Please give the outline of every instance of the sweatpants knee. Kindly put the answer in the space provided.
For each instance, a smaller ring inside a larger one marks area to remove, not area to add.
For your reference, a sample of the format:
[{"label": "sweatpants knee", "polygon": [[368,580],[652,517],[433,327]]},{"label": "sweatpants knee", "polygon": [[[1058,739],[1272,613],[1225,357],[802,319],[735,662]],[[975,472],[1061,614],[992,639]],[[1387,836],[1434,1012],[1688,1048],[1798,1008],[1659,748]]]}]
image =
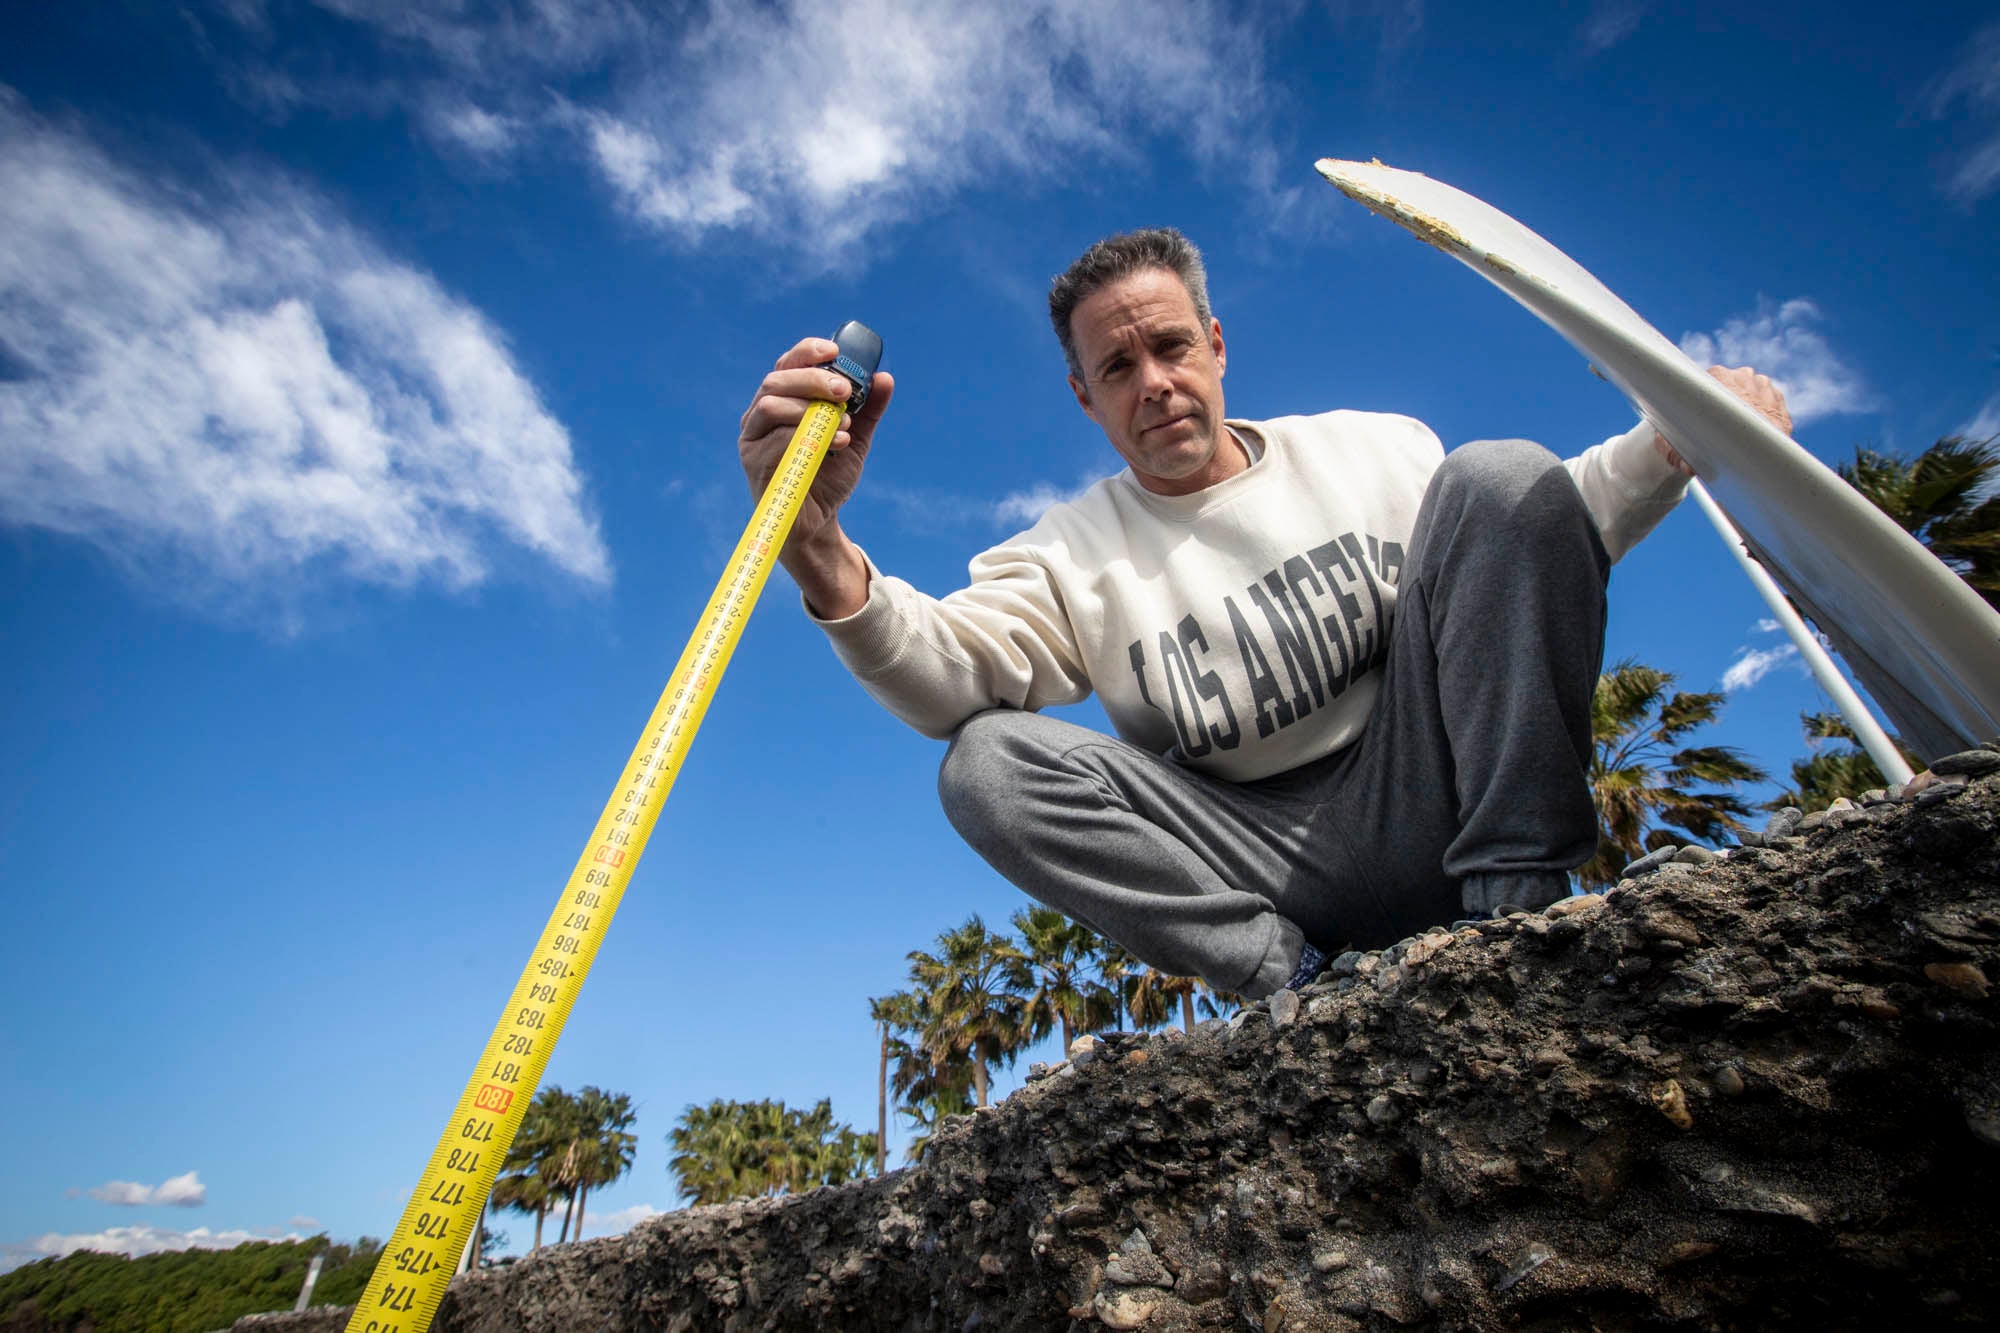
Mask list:
[{"label": "sweatpants knee", "polygon": [[1604,569],[1609,565],[1593,520],[1563,460],[1542,446],[1527,440],[1496,440],[1467,443],[1449,453],[1433,477],[1428,502],[1434,510],[1433,523],[1445,523],[1458,533],[1477,534],[1480,540],[1512,547],[1525,540],[1529,545],[1515,549],[1582,550]]},{"label": "sweatpants knee", "polygon": [[1449,452],[1434,475],[1432,487],[1452,492],[1470,505],[1497,505],[1512,510],[1555,474],[1564,482],[1570,481],[1561,460],[1547,448],[1526,439],[1472,441]]},{"label": "sweatpants knee", "polygon": [[1007,795],[1016,789],[1029,747],[1023,743],[1024,720],[1037,715],[1010,709],[995,709],[973,715],[955,731],[940,767],[938,781],[939,800],[949,821],[967,842],[978,848],[1003,824]]}]

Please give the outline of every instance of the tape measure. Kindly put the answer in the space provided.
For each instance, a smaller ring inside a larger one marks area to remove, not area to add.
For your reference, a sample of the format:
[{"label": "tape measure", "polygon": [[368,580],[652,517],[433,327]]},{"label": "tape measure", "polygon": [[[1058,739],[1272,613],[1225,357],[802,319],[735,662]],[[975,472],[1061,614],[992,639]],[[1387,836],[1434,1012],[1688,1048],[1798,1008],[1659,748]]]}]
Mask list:
[{"label": "tape measure", "polygon": [[852,321],[835,333],[840,355],[832,366],[857,386],[845,404],[818,400],[809,405],[699,621],[571,875],[346,1328],[347,1333],[424,1333],[473,1235],[547,1063],[757,598],[837,432],[843,412],[860,409],[881,356],[880,338]]}]

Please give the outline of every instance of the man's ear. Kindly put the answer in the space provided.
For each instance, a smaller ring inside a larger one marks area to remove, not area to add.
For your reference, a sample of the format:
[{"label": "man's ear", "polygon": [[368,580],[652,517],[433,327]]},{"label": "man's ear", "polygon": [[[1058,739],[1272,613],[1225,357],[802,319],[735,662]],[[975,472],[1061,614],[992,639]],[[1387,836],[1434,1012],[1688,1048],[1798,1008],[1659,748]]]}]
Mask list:
[{"label": "man's ear", "polygon": [[1098,420],[1084,383],[1075,375],[1067,375],[1067,382],[1073,393],[1080,409],[1094,422]]},{"label": "man's ear", "polygon": [[1220,320],[1211,317],[1209,324],[1209,340],[1213,354],[1217,363],[1219,375],[1226,372],[1226,352]]}]

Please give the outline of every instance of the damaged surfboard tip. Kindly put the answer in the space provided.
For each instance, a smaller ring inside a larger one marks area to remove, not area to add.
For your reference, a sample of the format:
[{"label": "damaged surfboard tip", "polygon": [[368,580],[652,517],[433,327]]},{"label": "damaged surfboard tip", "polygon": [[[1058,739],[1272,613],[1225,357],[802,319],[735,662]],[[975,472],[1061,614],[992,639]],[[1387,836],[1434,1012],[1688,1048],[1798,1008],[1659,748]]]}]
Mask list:
[{"label": "damaged surfboard tip", "polygon": [[[1471,249],[1461,234],[1449,224],[1407,204],[1377,186],[1356,179],[1346,170],[1363,164],[1328,158],[1315,163],[1320,174],[1344,194],[1401,226],[1422,241],[1448,253],[1465,255]],[[1511,267],[1488,256],[1481,256],[1501,272],[1513,273]],[[1390,170],[1377,159],[1371,159],[1367,166]]]}]

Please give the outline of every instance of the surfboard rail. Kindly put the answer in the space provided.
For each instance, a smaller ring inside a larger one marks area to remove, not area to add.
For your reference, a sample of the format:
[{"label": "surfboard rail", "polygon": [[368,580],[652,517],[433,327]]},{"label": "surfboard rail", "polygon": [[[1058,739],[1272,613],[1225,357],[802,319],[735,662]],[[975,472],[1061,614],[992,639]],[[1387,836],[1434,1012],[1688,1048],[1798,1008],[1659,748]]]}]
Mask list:
[{"label": "surfboard rail", "polygon": [[1327,158],[1315,166],[1342,193],[1472,268],[1555,330],[1674,444],[1734,523],[1753,553],[1835,646],[1910,746],[1927,757],[1965,749],[2000,734],[2000,615],[1938,559],[1797,442],[1760,417],[1567,254],[1504,212],[1429,176],[1380,164]]}]

